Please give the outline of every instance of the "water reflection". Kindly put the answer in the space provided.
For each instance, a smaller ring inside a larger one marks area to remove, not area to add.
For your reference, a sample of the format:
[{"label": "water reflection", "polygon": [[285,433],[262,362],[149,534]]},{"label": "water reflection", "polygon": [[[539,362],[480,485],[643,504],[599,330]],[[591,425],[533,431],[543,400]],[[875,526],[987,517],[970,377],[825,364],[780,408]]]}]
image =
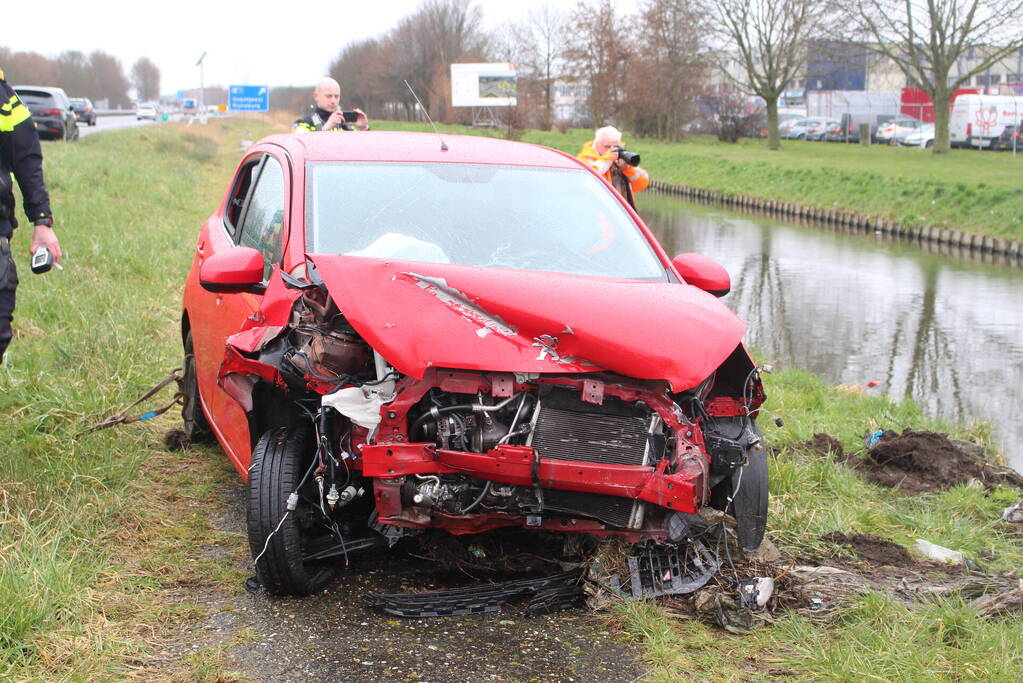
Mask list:
[{"label": "water reflection", "polygon": [[640,196],[639,211],[671,255],[692,250],[719,260],[731,274],[734,290],[723,300],[749,324],[746,341],[784,363],[806,368],[833,382],[862,385],[873,380],[894,399],[913,398],[929,413],[956,419],[992,420],[999,444],[1017,469],[1023,470],[1023,426],[1014,416],[1023,405],[1023,271],[1010,266],[990,265],[923,251],[912,245],[880,241],[869,235],[838,233],[694,206],[666,196]]}]

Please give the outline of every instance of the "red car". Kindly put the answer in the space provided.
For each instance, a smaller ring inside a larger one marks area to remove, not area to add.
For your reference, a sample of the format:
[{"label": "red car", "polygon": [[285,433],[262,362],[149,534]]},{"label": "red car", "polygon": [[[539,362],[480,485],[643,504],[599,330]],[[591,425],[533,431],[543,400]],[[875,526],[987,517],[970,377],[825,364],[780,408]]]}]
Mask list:
[{"label": "red car", "polygon": [[504,527],[623,537],[640,547],[684,547],[698,537],[702,505],[733,511],[742,548],[753,551],[763,538],[767,501],[766,458],[755,416],[764,396],[758,370],[741,344],[745,326],[719,299],[731,286],[724,268],[697,254],[669,258],[638,216],[607,183],[575,158],[549,148],[489,138],[391,132],[270,136],[246,151],[222,203],[201,230],[185,288],[181,331],[186,357],[184,419],[192,440],[214,436],[249,487],[248,536],[260,580],[271,593],[303,595],[320,588],[348,554],[432,527],[464,535]]}]

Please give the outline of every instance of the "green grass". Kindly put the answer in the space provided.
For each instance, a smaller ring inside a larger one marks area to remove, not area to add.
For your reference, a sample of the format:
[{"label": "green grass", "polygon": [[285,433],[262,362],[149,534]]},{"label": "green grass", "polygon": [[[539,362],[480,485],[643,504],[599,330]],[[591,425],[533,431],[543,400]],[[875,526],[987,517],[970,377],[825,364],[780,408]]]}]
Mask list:
[{"label": "green grass", "polygon": [[[259,123],[235,122],[228,128],[141,128],[88,137],[75,144],[44,143],[45,169],[66,269],[36,277],[26,268],[30,229],[20,228],[13,239],[22,277],[14,323],[16,336],[0,369],[0,516],[0,677],[93,680],[122,678],[128,664],[144,646],[141,624],[155,624],[178,607],[162,605],[159,591],[198,572],[230,572],[225,563],[185,565],[185,551],[209,537],[209,518],[193,511],[204,476],[229,477],[222,458],[200,458],[196,452],[177,457],[162,450],[161,433],[173,420],[114,428],[79,437],[77,432],[128,405],[180,361],[180,294],[201,222],[214,210],[237,160],[240,139],[255,139],[269,129],[252,130]],[[170,388],[140,411],[171,399]]]},{"label": "green grass", "polygon": [[[743,139],[735,144],[722,143],[709,136],[695,136],[678,144],[627,136],[629,148],[642,154],[643,165],[655,180],[720,191],[730,195],[746,195],[892,219],[911,226],[928,225],[1023,241],[1023,187],[1019,181],[1023,170],[1023,157],[1013,159],[1011,153],[954,150],[947,155],[934,155],[922,149],[797,141],[783,141],[781,151],[770,151],[763,140]],[[576,155],[584,141],[592,138],[592,130],[572,129],[565,133],[527,130],[520,140],[547,145]],[[505,131],[457,126],[441,126],[447,132],[501,136]],[[373,127],[428,130],[428,125],[381,122]]]},{"label": "green grass", "polygon": [[[206,615],[197,593],[239,583],[238,557],[245,555],[244,538],[216,530],[211,522],[223,510],[218,488],[234,484],[236,475],[216,448],[166,453],[161,432],[176,422],[172,416],[77,437],[77,432],[130,403],[180,360],[179,318],[181,290],[200,224],[215,208],[240,156],[239,144],[270,131],[270,125],[243,118],[205,127],[148,127],[89,137],[74,145],[45,144],[46,168],[67,270],[34,277],[24,267],[15,324],[18,333],[0,373],[0,539],[0,679],[115,680],[183,675],[196,681],[234,677],[222,649],[198,648],[181,669],[161,670],[153,645],[178,624],[193,623]],[[746,637],[732,636],[699,623],[674,619],[661,605],[625,604],[615,615],[628,637],[643,643],[651,680],[775,680],[790,669],[807,678],[920,680],[925,678],[1007,680],[1023,678],[1018,620],[984,620],[955,599],[909,608],[876,594],[845,607],[838,621],[826,626],[792,614]],[[778,450],[771,460],[772,492],[770,531],[788,551],[833,552],[817,537],[829,531],[876,533],[906,544],[919,536],[963,551],[982,567],[995,572],[1020,566],[1021,544],[1003,532],[996,520],[1015,493],[964,488],[908,499],[865,483],[843,465],[794,447],[817,432],[829,432],[854,452],[863,433],[877,428],[928,427],[983,443],[988,437],[984,425],[946,425],[924,418],[914,403],[896,403],[826,384],[804,372],[789,370],[766,377],[771,414],[786,418],[782,429],[763,419],[767,440]],[[555,133],[526,135],[572,148],[585,137],[581,130],[570,139]],[[21,265],[27,260],[27,230],[14,239]]]},{"label": "green grass", "polygon": [[[626,603],[616,611],[629,637],[643,643],[649,681],[701,680],[726,681],[776,680],[780,677],[813,680],[957,681],[964,680],[1014,681],[1023,678],[1023,631],[1017,618],[983,619],[958,596],[908,606],[886,595],[874,592],[843,606],[832,623],[819,623],[791,613],[744,636],[730,635],[701,623],[678,619],[662,605]],[[761,420],[766,439],[776,450],[769,463],[771,495],[768,527],[771,537],[790,554],[828,557],[838,550],[818,537],[832,531],[876,534],[910,547],[917,537],[963,551],[978,568],[994,573],[1017,572],[1023,558],[1023,542],[999,521],[1003,508],[1019,499],[1020,491],[962,486],[938,493],[909,497],[870,484],[830,456],[807,452],[798,445],[820,431],[838,437],[846,453],[863,450],[862,433],[879,428],[928,428],[983,444],[988,436],[986,425],[955,425],[924,417],[913,402],[894,403],[882,397],[869,397],[854,389],[830,386],[802,370],[786,370],[765,377],[770,413]],[[773,416],[784,416],[785,427],[771,425]]]}]

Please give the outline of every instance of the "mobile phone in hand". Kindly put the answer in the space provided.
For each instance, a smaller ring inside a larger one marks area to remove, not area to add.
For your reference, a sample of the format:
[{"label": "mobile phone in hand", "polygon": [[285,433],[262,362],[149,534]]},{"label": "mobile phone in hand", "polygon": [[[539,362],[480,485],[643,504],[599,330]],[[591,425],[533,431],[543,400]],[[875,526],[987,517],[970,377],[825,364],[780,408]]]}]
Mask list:
[{"label": "mobile phone in hand", "polygon": [[355,111],[349,111],[345,110],[347,111],[342,111],[343,116],[346,123],[354,123],[358,121],[359,117],[359,113]]},{"label": "mobile phone in hand", "polygon": [[51,269],[53,265],[53,256],[49,249],[45,247],[39,247],[32,256],[31,265],[31,272],[38,274],[45,273]]}]

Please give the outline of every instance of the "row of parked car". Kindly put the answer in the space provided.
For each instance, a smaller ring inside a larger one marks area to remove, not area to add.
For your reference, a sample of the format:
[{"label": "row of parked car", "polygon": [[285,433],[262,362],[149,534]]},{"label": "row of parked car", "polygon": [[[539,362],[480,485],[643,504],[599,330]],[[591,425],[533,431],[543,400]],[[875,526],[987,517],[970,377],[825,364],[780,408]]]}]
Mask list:
[{"label": "row of parked car", "polygon": [[[836,142],[859,142],[859,128],[850,124],[846,129],[840,120],[827,118],[807,118],[796,116],[783,116],[779,124],[780,137],[784,139],[810,140]],[[899,117],[877,127],[872,136],[872,141],[881,144],[894,144],[928,148],[934,145],[934,124],[926,123],[907,117]]]},{"label": "row of parked car", "polygon": [[[782,116],[779,125],[780,138],[786,139],[809,140],[836,142],[859,142],[859,129],[849,124],[848,130],[843,129],[842,122],[827,118],[806,118],[798,116]],[[872,136],[872,142],[879,144],[891,144],[914,147],[930,148],[934,146],[935,128],[934,123],[926,123],[910,117],[898,117],[877,127]],[[997,137],[993,138],[987,148],[995,150],[1012,150],[1019,126],[1007,125]],[[1018,147],[1023,148],[1023,143],[1017,142]]]}]

